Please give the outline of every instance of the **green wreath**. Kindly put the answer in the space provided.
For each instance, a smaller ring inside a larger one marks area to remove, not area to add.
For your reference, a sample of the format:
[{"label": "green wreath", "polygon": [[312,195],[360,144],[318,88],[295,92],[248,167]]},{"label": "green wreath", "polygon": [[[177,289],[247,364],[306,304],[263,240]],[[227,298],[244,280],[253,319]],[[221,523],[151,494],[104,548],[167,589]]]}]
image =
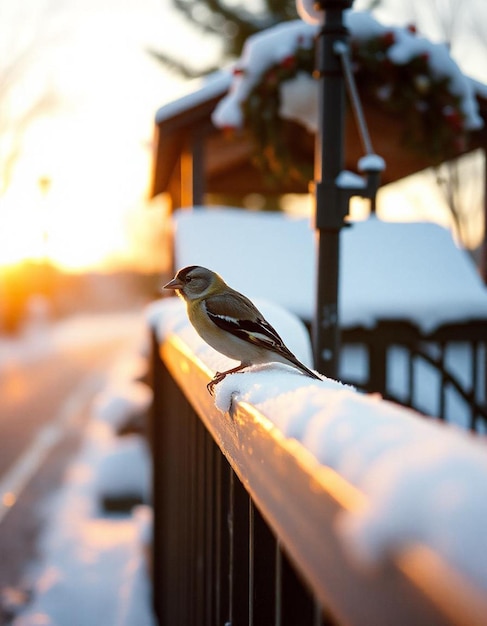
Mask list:
[{"label": "green wreath", "polygon": [[[401,140],[405,148],[413,150],[436,161],[449,159],[465,150],[467,138],[464,114],[461,107],[461,98],[450,90],[450,77],[437,77],[430,69],[428,53],[417,54],[404,64],[394,64],[388,59],[387,51],[395,42],[394,31],[389,31],[381,36],[364,41],[351,41],[351,54],[357,86],[362,99],[372,101],[382,111],[400,116],[403,132]],[[288,180],[307,185],[312,178],[312,159],[307,152],[292,143],[293,129],[296,125],[280,117],[281,84],[296,77],[299,72],[313,73],[315,65],[315,50],[299,40],[295,53],[268,68],[242,104],[245,128],[249,130],[254,142],[253,162],[261,171],[268,183],[276,185]]]}]

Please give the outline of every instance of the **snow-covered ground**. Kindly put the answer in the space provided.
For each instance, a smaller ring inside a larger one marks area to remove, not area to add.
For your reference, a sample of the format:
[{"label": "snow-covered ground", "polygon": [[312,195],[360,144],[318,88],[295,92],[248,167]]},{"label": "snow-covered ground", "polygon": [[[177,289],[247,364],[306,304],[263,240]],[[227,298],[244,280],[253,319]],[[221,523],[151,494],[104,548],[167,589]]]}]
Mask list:
[{"label": "snow-covered ground", "polygon": [[[0,366],[13,360],[26,361],[67,349],[80,342],[84,344],[122,336],[133,338],[107,373],[105,386],[93,401],[81,448],[67,469],[61,488],[53,493],[44,507],[45,524],[38,543],[40,557],[29,569],[26,576],[32,592],[30,600],[12,623],[16,626],[90,626],[97,624],[116,626],[152,626],[154,622],[151,607],[147,553],[150,539],[151,510],[147,503],[150,480],[149,456],[144,438],[139,433],[119,437],[115,430],[127,420],[142,416],[151,402],[151,390],[140,380],[147,371],[147,358],[144,321],[138,314],[82,316],[55,324],[33,323],[18,340],[0,340]],[[102,506],[103,498],[127,495],[140,498],[141,504],[128,513],[107,513]]]},{"label": "snow-covered ground", "polygon": [[[487,588],[483,532],[487,519],[485,485],[487,481],[487,457],[483,444],[374,398],[365,398],[335,381],[312,383],[282,366],[230,376],[217,387],[216,403],[224,412],[236,396],[257,405],[287,436],[300,439],[320,462],[334,467],[366,493],[373,505],[363,516],[342,518],[338,530],[356,559],[375,566],[385,555],[412,540],[423,541],[446,552],[456,566]],[[130,494],[147,503],[149,479],[148,454],[141,435],[120,437],[115,434],[125,420],[143,414],[151,400],[151,391],[141,380],[147,368],[146,335],[137,336],[137,340],[108,375],[106,385],[93,404],[82,447],[66,474],[64,485],[47,504],[48,522],[40,543],[42,559],[33,566],[34,594],[31,602],[14,622],[14,626],[87,626],[96,623],[145,626],[153,625],[145,553],[151,511],[143,504],[127,515],[106,514],[100,506],[101,499]],[[487,294],[471,265],[444,230],[431,224],[386,224],[374,219],[345,230],[341,316],[345,323],[371,326],[386,312],[389,317],[409,317],[427,332],[444,322],[486,316]],[[314,269],[312,231],[309,222],[264,214],[255,217],[229,208],[176,215],[176,264],[203,264],[219,271],[228,282],[254,299],[302,362],[311,363],[310,337],[294,315],[311,318]],[[125,332],[132,324],[140,328],[141,319],[128,316],[96,316],[96,320],[82,317],[52,326],[32,325],[21,339],[0,342],[0,364],[17,359],[27,360],[86,341],[97,341]],[[228,361],[201,342],[190,327],[179,299],[168,299],[149,308],[147,317],[163,336],[175,332],[214,370],[223,370]],[[346,367],[361,371],[360,354],[346,355]],[[273,241],[277,244],[273,254],[274,264],[266,263]],[[250,236],[253,242],[253,256],[244,253]],[[438,527],[438,520],[451,520],[455,527]],[[222,232],[239,233],[238,238],[222,236]],[[394,361],[400,370],[400,353]]]},{"label": "snow-covered ground", "polygon": [[[448,558],[468,576],[487,587],[481,526],[487,524],[486,500],[487,455],[483,446],[454,431],[447,430],[374,398],[365,398],[337,382],[327,381],[317,384],[287,370],[284,366],[230,376],[217,387],[216,403],[224,412],[236,396],[254,404],[288,436],[300,439],[321,462],[335,468],[366,492],[373,505],[361,516],[342,518],[337,528],[353,557],[363,565],[376,567],[386,555],[412,540],[420,540],[448,552]],[[146,335],[135,333],[136,339],[108,373],[105,386],[93,401],[82,447],[68,469],[63,485],[46,504],[47,522],[39,544],[41,559],[32,565],[33,594],[30,602],[13,622],[14,626],[89,626],[100,623],[121,626],[154,626],[146,555],[151,524],[151,509],[147,506],[150,468],[145,441],[138,433],[121,437],[115,433],[125,421],[142,415],[151,401],[151,391],[142,381],[147,368]],[[56,325],[47,333],[31,327],[24,340],[0,342],[1,363],[8,358],[31,359],[54,350],[62,350],[79,341],[95,340],[142,326],[140,317],[101,316],[94,319],[80,318]],[[214,369],[225,367],[226,359],[202,343],[189,325],[180,300],[167,299],[148,308],[147,319],[164,335],[175,331]],[[290,346],[304,362],[311,362],[310,340],[302,324],[289,312],[272,302],[257,302]],[[125,495],[139,496],[143,503],[128,514],[107,514],[100,505],[102,498]],[[438,520],[452,520],[456,531],[438,526]]]},{"label": "snow-covered ground", "polygon": [[[107,461],[107,455],[114,454],[116,445],[106,426],[93,420],[88,427],[84,444],[77,458],[68,470],[63,487],[52,497],[47,505],[49,516],[39,546],[41,560],[33,565],[31,575],[34,581],[32,600],[12,624],[16,626],[91,626],[95,624],[104,624],[116,626],[149,626],[154,624],[150,608],[150,593],[148,579],[148,564],[144,555],[148,540],[148,527],[150,523],[150,509],[144,505],[136,508],[132,514],[106,514],[99,507],[100,487],[97,474]],[[133,475],[144,471],[147,460],[135,451],[123,450],[117,463],[131,489],[134,481]],[[122,482],[122,475],[117,475],[117,483]]]}]

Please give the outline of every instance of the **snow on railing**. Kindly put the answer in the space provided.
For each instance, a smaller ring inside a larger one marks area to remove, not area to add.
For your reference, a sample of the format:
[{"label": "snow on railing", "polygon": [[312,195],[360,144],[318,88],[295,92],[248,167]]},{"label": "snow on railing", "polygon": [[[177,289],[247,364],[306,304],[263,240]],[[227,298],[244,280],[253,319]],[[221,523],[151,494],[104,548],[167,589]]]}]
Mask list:
[{"label": "snow on railing", "polygon": [[[228,360],[204,344],[188,324],[182,302],[170,299],[154,304],[147,314],[155,332],[153,443],[154,447],[155,571],[155,594],[160,593],[159,618],[164,623],[262,623],[255,617],[263,608],[253,600],[270,597],[265,623],[281,623],[276,617],[287,609],[282,577],[282,559],[288,557],[312,598],[310,624],[455,624],[482,625],[487,614],[487,451],[485,441],[375,397],[362,395],[335,380],[313,381],[277,363],[230,376],[217,386],[215,399],[208,395],[206,385],[215,370],[227,368]],[[273,306],[264,312],[281,329],[284,338],[304,361],[309,358],[309,339],[299,320]],[[238,506],[241,481],[244,504]],[[263,585],[260,576],[263,567],[268,575]],[[228,463],[231,479],[224,472]]]}]

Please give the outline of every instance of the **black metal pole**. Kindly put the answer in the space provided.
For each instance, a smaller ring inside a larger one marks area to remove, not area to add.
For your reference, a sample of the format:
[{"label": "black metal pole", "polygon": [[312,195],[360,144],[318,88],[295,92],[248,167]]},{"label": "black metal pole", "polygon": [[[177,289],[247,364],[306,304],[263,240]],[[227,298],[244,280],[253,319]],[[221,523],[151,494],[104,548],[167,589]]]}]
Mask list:
[{"label": "black metal pole", "polygon": [[319,80],[319,115],[315,151],[315,221],[317,245],[317,275],[315,313],[312,330],[312,338],[316,369],[328,377],[337,378],[339,362],[339,321],[338,310],[340,231],[344,224],[344,218],[348,211],[348,200],[338,188],[335,182],[344,165],[345,88],[340,59],[334,50],[335,42],[345,42],[348,38],[348,32],[344,24],[343,11],[351,7],[353,0],[320,0],[319,7],[325,11],[324,22],[318,36],[317,47],[317,76]]}]

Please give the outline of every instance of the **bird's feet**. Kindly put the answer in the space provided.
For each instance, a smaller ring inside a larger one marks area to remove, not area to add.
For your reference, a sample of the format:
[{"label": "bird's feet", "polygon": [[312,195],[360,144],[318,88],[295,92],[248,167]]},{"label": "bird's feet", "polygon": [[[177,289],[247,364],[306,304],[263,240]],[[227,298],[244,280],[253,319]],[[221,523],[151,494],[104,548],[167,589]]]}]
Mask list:
[{"label": "bird's feet", "polygon": [[239,372],[249,365],[245,363],[242,363],[236,367],[223,372],[217,372],[212,380],[207,384],[207,389],[212,396],[214,392],[213,390],[214,386],[224,380],[227,375]]},{"label": "bird's feet", "polygon": [[207,385],[208,392],[213,396],[214,394],[214,386],[224,380],[228,372],[222,372],[224,373],[216,372],[215,376],[214,377]]}]

